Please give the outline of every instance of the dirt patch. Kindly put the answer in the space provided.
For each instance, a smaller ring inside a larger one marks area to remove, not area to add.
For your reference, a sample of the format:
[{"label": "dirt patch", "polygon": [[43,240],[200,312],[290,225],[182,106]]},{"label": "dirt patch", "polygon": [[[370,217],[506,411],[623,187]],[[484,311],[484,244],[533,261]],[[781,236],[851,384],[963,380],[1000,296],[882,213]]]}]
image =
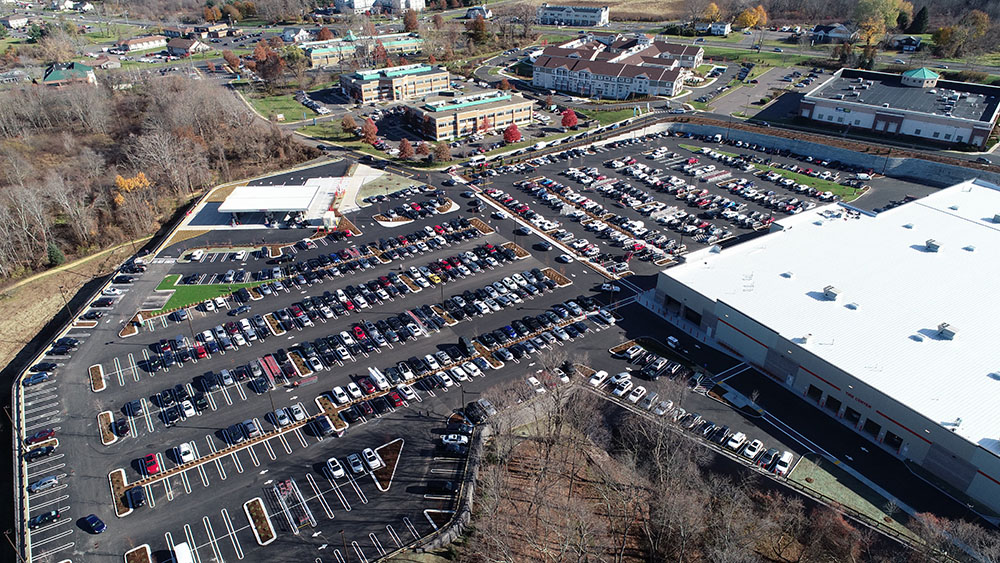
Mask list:
[{"label": "dirt patch", "polygon": [[560,287],[565,287],[574,283],[568,277],[550,267],[542,269],[542,273],[554,282]]},{"label": "dirt patch", "polygon": [[574,366],[577,372],[581,377],[581,378],[588,379],[597,371],[589,366],[583,365],[585,364],[573,363]]},{"label": "dirt patch", "polygon": [[337,432],[341,432],[347,429],[348,425],[338,414],[340,409],[329,400],[327,396],[321,395],[316,398],[317,406],[321,409],[322,413],[328,417]]},{"label": "dirt patch", "polygon": [[106,446],[116,442],[118,438],[111,430],[111,426],[113,422],[113,417],[111,411],[104,411],[98,414],[98,422],[101,434],[102,444]]},{"label": "dirt patch", "polygon": [[72,326],[75,328],[93,328],[97,326],[97,321],[75,321]]},{"label": "dirt patch", "polygon": [[128,321],[124,327],[120,330],[119,335],[120,338],[124,338],[136,335],[139,331],[139,325],[140,323],[138,314],[136,314]]},{"label": "dirt patch", "polygon": [[126,563],[151,563],[152,560],[149,546],[144,544],[133,549],[127,552],[124,557]]},{"label": "dirt patch", "polygon": [[524,259],[530,256],[531,254],[517,244],[513,242],[508,242],[501,245],[505,248],[510,249],[514,252],[517,259]]},{"label": "dirt patch", "polygon": [[[0,364],[6,365],[12,362],[18,352],[55,316],[63,313],[66,307],[63,297],[68,301],[88,282],[95,277],[112,273],[133,251],[130,243],[101,254],[71,263],[61,269],[50,272],[20,284],[16,284],[0,292],[0,318],[5,319],[0,325]],[[72,310],[74,317],[80,314],[80,310]]]},{"label": "dirt patch", "polygon": [[254,287],[255,288],[250,288],[249,287],[248,292],[250,295],[252,300],[256,301],[262,299],[263,297],[259,291],[258,288]]},{"label": "dirt patch", "polygon": [[209,230],[188,230],[180,230],[175,232],[168,242],[163,245],[163,248],[167,248],[175,244],[201,236],[212,231]]},{"label": "dirt patch", "polygon": [[406,223],[411,222],[414,220],[404,217],[400,217],[390,218],[380,214],[376,214],[372,216],[373,220],[377,221],[381,223]]},{"label": "dirt patch", "polygon": [[98,392],[102,391],[106,388],[106,384],[104,380],[104,374],[102,365],[96,364],[89,368],[89,373],[93,392]]},{"label": "dirt patch", "polygon": [[109,474],[110,487],[115,507],[116,515],[121,517],[132,510],[124,503],[124,497],[125,493],[128,488],[128,484],[126,480],[124,469],[116,469]]},{"label": "dirt patch", "polygon": [[447,311],[436,305],[431,305],[431,309],[444,318],[447,325],[451,326],[458,323]]},{"label": "dirt patch", "polygon": [[256,534],[258,541],[261,545],[265,545],[274,540],[276,536],[272,525],[266,514],[265,508],[262,500],[258,498],[254,498],[243,505],[246,512],[248,519]]},{"label": "dirt patch", "polygon": [[274,317],[273,313],[269,313],[263,316],[271,329],[273,334],[277,336],[284,335],[285,331]]},{"label": "dirt patch", "polygon": [[488,349],[476,340],[474,339],[473,344],[478,353],[482,357],[490,364],[493,369],[497,369],[502,368],[503,364],[494,358],[493,358]]},{"label": "dirt patch", "polygon": [[426,510],[425,513],[428,517],[438,529],[444,528],[446,526],[450,523],[454,515],[453,511],[430,510]]},{"label": "dirt patch", "polygon": [[236,187],[248,185],[245,183],[239,183],[215,189],[205,200],[205,202],[222,203],[234,191]]},{"label": "dirt patch", "polygon": [[388,491],[398,463],[404,442],[403,438],[399,438],[381,446],[375,450],[384,462],[384,466],[373,472],[373,475],[380,490],[384,492]]},{"label": "dirt patch", "polygon": [[303,377],[313,374],[312,370],[301,355],[301,354],[296,351],[292,351],[288,354],[301,377]]},{"label": "dirt patch", "polygon": [[403,282],[411,291],[415,293],[421,291],[422,287],[421,289],[417,284],[415,284],[412,280],[407,274],[400,274],[399,277]]},{"label": "dirt patch", "polygon": [[477,217],[474,217],[469,219],[470,224],[475,228],[485,235],[494,233],[495,231],[491,226]]},{"label": "dirt patch", "polygon": [[342,216],[338,223],[337,230],[344,231],[350,231],[353,236],[360,236],[363,232],[357,227],[347,218]]},{"label": "dirt patch", "polygon": [[630,340],[615,346],[610,349],[611,354],[617,354],[622,352],[637,343],[636,340]]}]

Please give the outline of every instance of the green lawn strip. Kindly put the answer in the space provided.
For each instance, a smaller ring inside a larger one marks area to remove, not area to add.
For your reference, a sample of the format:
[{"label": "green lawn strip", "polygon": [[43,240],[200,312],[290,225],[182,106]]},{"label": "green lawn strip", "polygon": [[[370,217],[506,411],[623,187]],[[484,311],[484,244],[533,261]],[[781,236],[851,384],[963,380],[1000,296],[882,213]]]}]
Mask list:
[{"label": "green lawn strip", "polygon": [[227,296],[239,289],[259,286],[260,282],[250,283],[216,284],[194,285],[175,285],[181,275],[173,274],[165,277],[163,281],[157,286],[156,290],[174,290],[173,294],[163,308],[158,313],[190,306],[216,297]]},{"label": "green lawn strip", "polygon": [[843,506],[862,514],[904,536],[918,543],[922,543],[921,538],[905,526],[911,518],[900,509],[891,505],[890,501],[834,463],[824,459],[817,461],[803,456],[789,476],[789,480],[797,483],[802,487],[818,493]]},{"label": "green lawn strip", "polygon": [[[857,197],[856,189],[851,187],[842,185],[830,180],[826,180],[786,170],[776,166],[755,163],[756,168],[766,171],[772,171],[780,175],[785,178],[789,178],[793,180],[797,183],[805,184],[821,191],[828,191],[840,197],[842,201],[849,202]],[[680,147],[693,152],[700,153],[703,148],[685,144],[679,144]],[[739,154],[711,149],[720,154],[738,158]]]},{"label": "green lawn strip", "polygon": [[760,63],[776,66],[786,66],[799,64],[817,57],[812,55],[804,55],[789,53],[776,53],[772,51],[763,50],[760,52],[752,51],[748,49],[710,46],[703,47],[705,58],[711,58],[724,57],[730,60]]},{"label": "green lawn strip", "polygon": [[632,108],[626,109],[610,110],[577,110],[577,112],[583,114],[589,118],[597,120],[601,126],[625,120],[633,117],[634,113]]},{"label": "green lawn strip", "polygon": [[[377,149],[365,143],[358,138],[351,134],[346,134],[341,131],[339,122],[326,121],[312,125],[308,125],[298,129],[299,133],[321,140],[378,157],[385,160],[416,168],[438,168],[447,166],[447,163],[437,162],[427,162],[422,159],[404,160],[396,159]],[[416,146],[416,141],[412,141]]]},{"label": "green lawn strip", "polygon": [[257,112],[266,117],[270,118],[278,114],[283,114],[286,121],[296,121],[302,119],[304,113],[306,118],[319,114],[295,100],[293,94],[289,94],[260,97],[253,92],[244,91],[245,96]]}]

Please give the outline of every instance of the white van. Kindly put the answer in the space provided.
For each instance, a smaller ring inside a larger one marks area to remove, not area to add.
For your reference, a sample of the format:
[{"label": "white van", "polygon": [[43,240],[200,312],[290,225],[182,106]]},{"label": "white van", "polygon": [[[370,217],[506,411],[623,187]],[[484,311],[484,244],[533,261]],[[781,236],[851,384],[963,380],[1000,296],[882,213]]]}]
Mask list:
[{"label": "white van", "polygon": [[191,549],[185,541],[174,545],[173,552],[173,559],[175,563],[193,563],[194,561]]}]

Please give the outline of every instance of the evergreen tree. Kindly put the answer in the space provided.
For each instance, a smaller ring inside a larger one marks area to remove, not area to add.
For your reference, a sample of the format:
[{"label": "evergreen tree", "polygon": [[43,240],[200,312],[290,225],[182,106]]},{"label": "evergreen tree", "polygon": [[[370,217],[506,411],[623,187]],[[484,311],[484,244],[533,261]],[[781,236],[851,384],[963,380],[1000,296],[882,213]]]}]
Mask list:
[{"label": "evergreen tree", "polygon": [[914,17],[912,22],[907,31],[912,34],[925,34],[929,24],[929,15],[927,6],[923,6]]},{"label": "evergreen tree", "polygon": [[49,242],[47,246],[47,258],[50,266],[58,266],[63,264],[66,260],[64,253],[54,242]]}]

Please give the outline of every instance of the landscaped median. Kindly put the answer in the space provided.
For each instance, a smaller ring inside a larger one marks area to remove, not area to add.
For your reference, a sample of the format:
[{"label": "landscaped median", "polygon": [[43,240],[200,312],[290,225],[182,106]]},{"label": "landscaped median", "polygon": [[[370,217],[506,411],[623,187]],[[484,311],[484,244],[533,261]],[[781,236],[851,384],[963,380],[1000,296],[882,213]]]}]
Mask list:
[{"label": "landscaped median", "polygon": [[151,552],[148,544],[143,544],[130,550],[125,553],[124,558],[125,563],[152,563]]},{"label": "landscaped median", "polygon": [[108,446],[116,442],[118,438],[114,433],[111,428],[113,421],[113,415],[111,411],[103,411],[98,414],[98,422],[100,429],[102,443],[104,446]]},{"label": "landscaped median", "polygon": [[515,255],[518,260],[524,259],[529,257],[531,253],[529,253],[517,244],[513,242],[507,242],[502,245],[503,248],[509,249],[513,251]]},{"label": "landscaped median", "polygon": [[206,284],[194,285],[176,285],[181,275],[177,274],[170,274],[165,277],[161,283],[157,286],[156,291],[174,291],[162,310],[152,312],[151,316],[160,315],[203,302],[216,297],[225,297],[240,289],[259,286],[259,283]]},{"label": "landscaped median", "polygon": [[98,392],[103,391],[106,387],[106,383],[104,379],[104,372],[102,364],[96,364],[89,367],[89,372],[91,384],[93,392]]},{"label": "landscaped median", "polygon": [[132,513],[133,509],[123,503],[125,493],[128,488],[128,483],[124,469],[119,468],[109,473],[109,482],[114,504],[116,516],[120,518],[124,517]]},{"label": "landscaped median", "polygon": [[550,267],[547,267],[542,270],[542,273],[554,282],[561,288],[572,284],[573,282],[568,278],[566,276]]},{"label": "landscaped median", "polygon": [[243,504],[243,508],[259,545],[265,546],[273,542],[276,538],[275,530],[264,505],[263,501],[260,497],[256,497]]},{"label": "landscaped median", "polygon": [[484,235],[491,234],[496,231],[488,224],[483,221],[477,217],[473,217],[469,219],[471,225],[481,232]]},{"label": "landscaped median", "polygon": [[398,438],[375,449],[376,453],[380,456],[384,463],[382,467],[372,472],[376,485],[381,492],[387,492],[391,485],[404,443],[403,438]]}]

